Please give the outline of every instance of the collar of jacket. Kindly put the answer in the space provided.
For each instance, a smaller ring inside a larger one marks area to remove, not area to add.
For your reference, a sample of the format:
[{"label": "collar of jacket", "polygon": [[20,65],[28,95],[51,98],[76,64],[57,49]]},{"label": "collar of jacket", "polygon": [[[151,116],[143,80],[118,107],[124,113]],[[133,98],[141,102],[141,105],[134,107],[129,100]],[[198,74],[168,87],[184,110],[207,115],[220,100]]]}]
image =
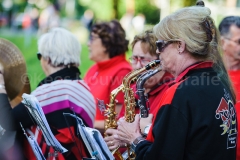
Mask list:
[{"label": "collar of jacket", "polygon": [[38,85],[39,86],[43,85],[44,84],[50,83],[57,80],[80,80],[81,78],[80,79],[80,74],[81,74],[78,68],[76,67],[67,67],[65,68],[64,68],[50,75],[42,80]]},{"label": "collar of jacket", "polygon": [[199,62],[192,65],[188,67],[181,73],[180,73],[174,81],[174,83],[176,83],[180,81],[191,71],[197,69],[208,68],[212,68],[213,64],[213,62],[209,61],[205,61],[207,62]]},{"label": "collar of jacket", "polygon": [[109,68],[115,65],[116,64],[117,64],[123,61],[127,61],[126,60],[125,54],[121,54],[121,55],[116,56],[110,59],[105,61],[99,62],[96,64],[98,68],[98,70],[106,70],[104,69]]}]

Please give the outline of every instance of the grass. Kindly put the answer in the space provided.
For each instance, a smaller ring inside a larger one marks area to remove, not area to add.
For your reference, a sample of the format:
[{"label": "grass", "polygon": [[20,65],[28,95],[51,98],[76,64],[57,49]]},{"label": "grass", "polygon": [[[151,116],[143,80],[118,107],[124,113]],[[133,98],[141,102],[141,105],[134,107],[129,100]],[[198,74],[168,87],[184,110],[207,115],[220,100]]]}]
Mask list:
[{"label": "grass", "polygon": [[[0,30],[0,37],[8,40],[15,44],[20,50],[22,53],[25,59],[27,67],[27,73],[29,77],[32,91],[36,88],[38,84],[45,76],[44,72],[42,70],[40,63],[37,58],[36,54],[38,50],[37,47],[37,37],[33,36],[27,37],[29,38],[28,40],[25,38],[23,33],[7,33],[2,30]],[[82,44],[81,61],[81,65],[79,68],[81,72],[81,78],[83,78],[85,74],[88,69],[93,63],[93,62],[89,60],[88,55],[88,51],[87,46],[86,44]]]},{"label": "grass", "polygon": [[[44,72],[42,70],[40,63],[37,58],[36,53],[38,52],[37,45],[37,37],[33,35],[29,36],[28,35],[28,40],[25,36],[23,32],[19,32],[13,33],[9,32],[9,30],[5,30],[0,28],[0,38],[2,38],[6,39],[10,41],[18,47],[22,53],[25,59],[27,68],[27,73],[30,80],[31,89],[32,91],[36,88],[38,84],[45,76]],[[89,59],[89,54],[87,45],[84,43],[82,43],[81,62],[81,64],[79,68],[81,72],[81,78],[83,78],[90,66],[94,64],[95,63],[90,60]],[[127,53],[127,57],[131,56],[131,52],[130,49]]]}]

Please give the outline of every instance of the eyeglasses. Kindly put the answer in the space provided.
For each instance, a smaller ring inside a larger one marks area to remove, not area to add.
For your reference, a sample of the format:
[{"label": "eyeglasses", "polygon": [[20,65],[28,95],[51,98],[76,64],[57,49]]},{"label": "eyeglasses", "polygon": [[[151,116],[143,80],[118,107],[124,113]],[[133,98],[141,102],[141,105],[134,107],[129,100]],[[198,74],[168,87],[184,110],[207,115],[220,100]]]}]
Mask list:
[{"label": "eyeglasses", "polygon": [[42,55],[39,51],[37,54],[38,61],[39,60],[40,61],[42,57]]},{"label": "eyeglasses", "polygon": [[156,41],[156,46],[159,52],[163,52],[164,48],[167,47],[168,43],[169,44],[173,42],[171,41],[157,40],[159,41]]},{"label": "eyeglasses", "polygon": [[99,36],[95,36],[91,35],[89,39],[90,42],[94,41],[96,39],[101,38]]},{"label": "eyeglasses", "polygon": [[225,37],[224,38],[230,41],[234,42],[238,45],[240,45],[240,39],[236,40],[233,40],[229,38]]},{"label": "eyeglasses", "polygon": [[138,56],[133,56],[129,58],[130,62],[131,63],[133,64],[137,64],[139,60],[140,64],[145,65],[147,65],[150,61],[151,63],[152,59],[148,59],[144,57]]}]

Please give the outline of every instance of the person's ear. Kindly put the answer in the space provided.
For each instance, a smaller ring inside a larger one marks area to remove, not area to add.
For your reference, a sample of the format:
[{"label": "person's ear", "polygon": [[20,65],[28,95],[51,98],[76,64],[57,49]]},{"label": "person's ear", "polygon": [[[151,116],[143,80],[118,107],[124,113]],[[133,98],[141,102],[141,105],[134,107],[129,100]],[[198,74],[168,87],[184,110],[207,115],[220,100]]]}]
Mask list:
[{"label": "person's ear", "polygon": [[180,54],[184,52],[186,45],[185,41],[181,40],[182,41],[178,41],[177,45],[179,53]]},{"label": "person's ear", "polygon": [[226,39],[222,36],[221,35],[220,42],[221,44],[219,45],[221,45],[223,50],[225,50],[226,46]]}]

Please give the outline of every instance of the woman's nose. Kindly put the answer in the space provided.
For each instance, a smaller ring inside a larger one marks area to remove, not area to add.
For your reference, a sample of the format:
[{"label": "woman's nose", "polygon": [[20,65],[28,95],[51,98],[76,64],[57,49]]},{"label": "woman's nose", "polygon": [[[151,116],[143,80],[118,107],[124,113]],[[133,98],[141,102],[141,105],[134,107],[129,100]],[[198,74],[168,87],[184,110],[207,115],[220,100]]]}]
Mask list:
[{"label": "woman's nose", "polygon": [[137,69],[139,69],[143,67],[140,61],[137,61],[136,66]]}]

